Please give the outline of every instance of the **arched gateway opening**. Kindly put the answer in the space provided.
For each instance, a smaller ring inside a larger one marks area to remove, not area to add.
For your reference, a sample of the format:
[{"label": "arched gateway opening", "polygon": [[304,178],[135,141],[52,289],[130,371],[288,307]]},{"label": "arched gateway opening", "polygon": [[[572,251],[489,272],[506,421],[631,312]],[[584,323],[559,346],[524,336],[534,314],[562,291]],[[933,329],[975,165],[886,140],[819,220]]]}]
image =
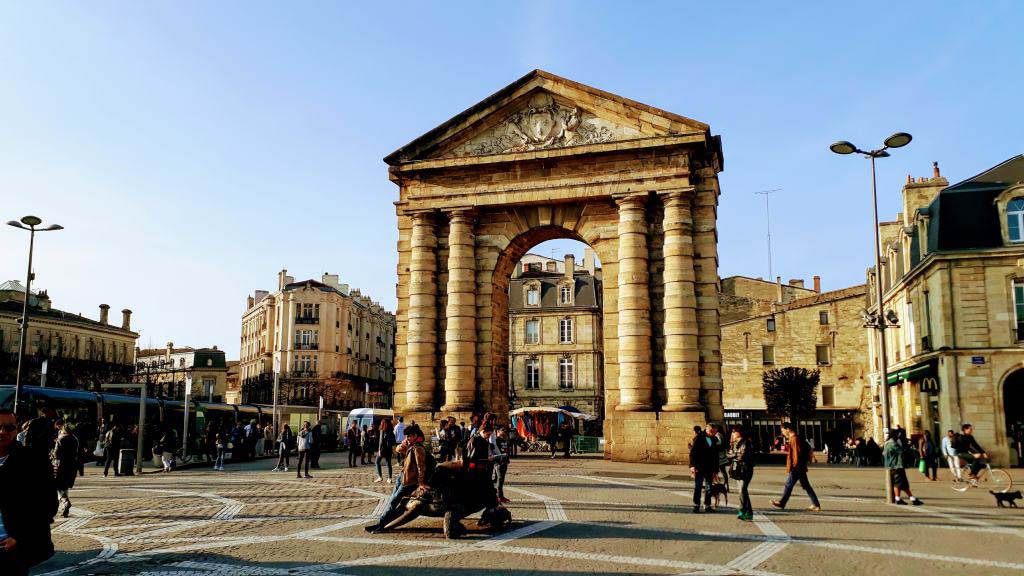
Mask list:
[{"label": "arched gateway opening", "polygon": [[452,413],[463,419],[472,411],[487,410],[508,414],[508,285],[514,266],[532,245],[555,238],[572,238],[586,243],[597,253],[603,268],[605,421],[606,455],[619,460],[675,462],[686,460],[685,437],[692,425],[722,419],[719,339],[716,213],[721,155],[720,140],[703,124],[536,70],[387,157],[391,179],[401,188],[397,209],[399,231],[398,310],[395,409],[422,424]]}]

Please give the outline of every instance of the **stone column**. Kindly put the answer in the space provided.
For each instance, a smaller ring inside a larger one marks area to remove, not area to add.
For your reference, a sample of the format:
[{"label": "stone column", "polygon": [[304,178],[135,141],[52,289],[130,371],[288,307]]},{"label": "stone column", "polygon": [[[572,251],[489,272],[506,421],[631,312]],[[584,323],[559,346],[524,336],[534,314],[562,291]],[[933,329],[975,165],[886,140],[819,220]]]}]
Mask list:
[{"label": "stone column", "polygon": [[664,260],[664,322],[666,377],[666,400],[665,411],[696,411],[703,410],[700,400],[700,390],[697,303],[695,288],[695,273],[693,265],[692,218],[692,189],[673,191],[663,194],[664,210],[663,224],[664,236],[663,252]]},{"label": "stone column", "polygon": [[619,238],[618,259],[618,308],[617,331],[619,340],[618,355],[619,378],[618,383],[620,398],[617,411],[643,411],[652,409],[652,372],[650,302],[648,287],[648,264],[647,231],[644,196],[634,195],[617,199],[619,213],[618,234]]},{"label": "stone column", "polygon": [[411,243],[408,326],[406,364],[407,372],[405,409],[409,411],[429,411],[433,409],[436,383],[437,329],[437,286],[436,239],[433,216],[430,212],[417,212],[412,214],[413,224]]},{"label": "stone column", "polygon": [[474,234],[470,209],[456,209],[450,212],[446,327],[445,379],[444,384],[446,399],[443,412],[451,412],[471,409],[475,403],[476,381],[476,296]]}]

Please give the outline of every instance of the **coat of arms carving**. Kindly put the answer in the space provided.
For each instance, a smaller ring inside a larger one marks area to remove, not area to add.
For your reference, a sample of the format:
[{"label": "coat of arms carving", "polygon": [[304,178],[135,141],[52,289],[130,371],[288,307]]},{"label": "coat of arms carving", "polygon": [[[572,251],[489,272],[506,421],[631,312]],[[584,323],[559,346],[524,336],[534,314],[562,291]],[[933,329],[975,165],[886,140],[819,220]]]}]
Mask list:
[{"label": "coat of arms carving", "polygon": [[638,130],[614,124],[576,107],[569,107],[556,102],[550,94],[542,92],[531,97],[526,108],[512,115],[482,134],[458,146],[452,153],[455,157],[510,153],[597,143],[642,136]]}]

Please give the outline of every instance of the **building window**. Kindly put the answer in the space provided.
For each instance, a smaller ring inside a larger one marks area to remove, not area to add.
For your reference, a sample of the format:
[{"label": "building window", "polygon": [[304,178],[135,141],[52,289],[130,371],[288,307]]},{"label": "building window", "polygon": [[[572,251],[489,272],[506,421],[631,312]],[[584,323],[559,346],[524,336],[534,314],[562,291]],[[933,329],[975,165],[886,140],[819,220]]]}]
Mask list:
[{"label": "building window", "polygon": [[526,360],[526,389],[540,389],[540,361],[536,357],[532,357]]},{"label": "building window", "polygon": [[907,358],[916,355],[916,333],[912,303],[908,301],[905,306],[905,312],[904,325],[906,329],[905,333],[906,337],[906,350]]},{"label": "building window", "polygon": [[828,385],[821,387],[821,392],[822,406],[835,406],[834,386]]},{"label": "building window", "polygon": [[826,311],[819,311],[819,325],[829,325],[829,313]]},{"label": "building window", "polygon": [[769,317],[766,321],[766,330],[769,332],[776,332],[776,321],[774,317]]},{"label": "building window", "polygon": [[564,318],[559,321],[559,342],[564,344],[573,342],[573,320],[570,318]]},{"label": "building window", "polygon": [[525,344],[538,344],[540,340],[540,320],[528,320],[525,324],[526,328],[525,335]]},{"label": "building window", "polygon": [[762,361],[764,365],[773,365],[775,362],[774,345],[762,345]]},{"label": "building window", "polygon": [[1024,281],[1015,281],[1013,285],[1014,306],[1015,314],[1015,324],[1016,330],[1015,337],[1018,342],[1024,341]]},{"label": "building window", "polygon": [[572,389],[574,386],[574,374],[573,359],[570,357],[564,357],[559,359],[559,389]]},{"label": "building window", "polygon": [[1024,241],[1024,198],[1015,198],[1008,203],[1006,208],[1007,226],[1009,238],[1011,242],[1019,242]]},{"label": "building window", "polygon": [[535,286],[530,286],[527,288],[526,297],[527,305],[532,306],[539,306],[539,300],[540,294],[539,287]]},{"label": "building window", "polygon": [[816,360],[818,365],[826,365],[830,364],[830,351],[828,345],[816,345]]},{"label": "building window", "polygon": [[568,285],[564,285],[560,287],[559,294],[559,303],[563,305],[572,305],[572,287]]}]

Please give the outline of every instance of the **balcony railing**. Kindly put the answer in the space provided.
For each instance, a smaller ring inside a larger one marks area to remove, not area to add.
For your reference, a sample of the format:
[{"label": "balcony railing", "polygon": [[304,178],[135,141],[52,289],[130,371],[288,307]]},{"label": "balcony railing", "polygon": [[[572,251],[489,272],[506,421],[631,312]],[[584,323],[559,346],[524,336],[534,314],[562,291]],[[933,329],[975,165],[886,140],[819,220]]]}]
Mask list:
[{"label": "balcony railing", "polygon": [[318,343],[307,343],[295,342],[293,348],[296,350],[318,350]]},{"label": "balcony railing", "polygon": [[315,371],[291,371],[286,373],[288,378],[314,379],[318,377],[318,373]]},{"label": "balcony railing", "polygon": [[320,320],[319,316],[311,317],[303,316],[299,316],[295,318],[295,324],[319,324]]}]

